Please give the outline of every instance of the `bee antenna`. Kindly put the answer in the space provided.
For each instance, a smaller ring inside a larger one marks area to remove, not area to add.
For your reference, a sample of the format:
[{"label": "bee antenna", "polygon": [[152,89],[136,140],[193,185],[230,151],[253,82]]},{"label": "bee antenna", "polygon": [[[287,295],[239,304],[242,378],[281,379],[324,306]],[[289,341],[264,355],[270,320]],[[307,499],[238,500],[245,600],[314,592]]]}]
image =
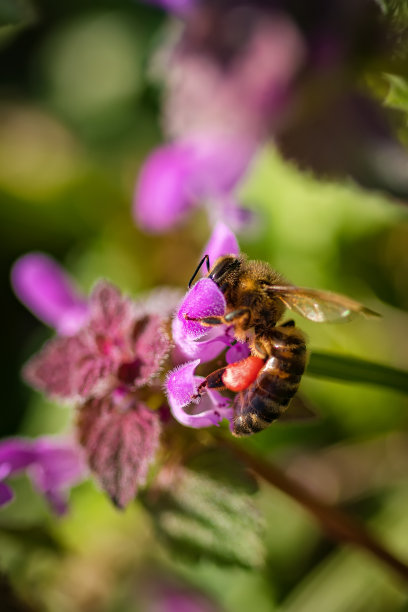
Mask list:
[{"label": "bee antenna", "polygon": [[209,256],[208,254],[205,254],[198,265],[188,284],[188,288],[191,288],[191,286],[194,280],[202,266],[205,261],[206,263],[207,271],[208,273],[210,269]]}]

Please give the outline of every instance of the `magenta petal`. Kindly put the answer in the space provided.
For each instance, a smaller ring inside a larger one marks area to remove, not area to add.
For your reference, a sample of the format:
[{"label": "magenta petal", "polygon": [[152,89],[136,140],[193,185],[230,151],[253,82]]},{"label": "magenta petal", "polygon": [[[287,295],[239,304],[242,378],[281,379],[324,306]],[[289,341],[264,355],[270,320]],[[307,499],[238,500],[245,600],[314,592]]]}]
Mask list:
[{"label": "magenta petal", "polygon": [[260,219],[258,214],[240,205],[232,195],[228,194],[226,197],[222,198],[221,206],[219,211],[216,211],[218,217],[226,221],[231,229],[239,233],[245,230],[245,235],[251,237],[259,234],[260,228]]},{"label": "magenta petal", "polygon": [[12,490],[9,486],[2,482],[0,482],[0,507],[8,503],[13,499],[14,495]]},{"label": "magenta petal", "polygon": [[12,438],[4,440],[0,443],[0,480],[8,476],[25,468],[32,463],[35,458],[35,453],[32,448],[32,445],[25,439]]},{"label": "magenta petal", "polygon": [[232,409],[228,407],[228,401],[223,398],[219,401],[219,394],[204,397],[201,401],[199,405],[200,412],[196,414],[188,414],[183,409],[192,402],[192,396],[196,393],[198,385],[203,379],[200,377],[195,377],[194,372],[201,360],[197,360],[187,363],[175,369],[169,373],[166,382],[166,387],[170,408],[175,419],[183,425],[196,428],[206,427],[219,424],[223,418],[232,418]]},{"label": "magenta petal", "polygon": [[222,222],[218,222],[215,227],[209,240],[203,252],[209,256],[210,266],[212,266],[219,257],[226,255],[239,255],[240,251],[236,237],[230,228]]},{"label": "magenta petal", "polygon": [[248,346],[244,343],[239,343],[239,342],[229,348],[226,353],[225,356],[226,361],[228,364],[236,362],[246,358],[250,355],[250,351]]},{"label": "magenta petal", "polygon": [[44,492],[66,485],[70,485],[80,480],[84,472],[84,465],[82,459],[80,447],[73,443],[70,444],[64,441],[59,441],[51,438],[40,438],[35,441],[36,463],[41,469],[36,474],[35,478],[37,487]]},{"label": "magenta petal", "polygon": [[194,152],[194,173],[191,180],[194,191],[203,197],[214,197],[231,192],[246,171],[256,149],[257,144],[247,139],[241,138],[214,138],[202,137],[190,141],[191,147]]},{"label": "magenta petal", "polygon": [[194,204],[191,197],[190,184],[193,160],[191,146],[185,145],[171,144],[158,149],[149,156],[140,173],[135,195],[133,210],[134,218],[137,224],[143,229],[150,232],[160,232],[167,231],[179,222]]},{"label": "magenta petal", "polygon": [[[59,515],[66,510],[66,501],[61,491],[80,479],[83,473],[83,466],[77,446],[68,444],[54,439],[42,438],[35,440],[20,439],[6,440],[0,444],[0,480],[26,468],[32,479],[35,488],[44,495]],[[12,499],[11,489],[0,481],[0,505]]]},{"label": "magenta petal", "polygon": [[175,317],[172,323],[172,334],[174,342],[182,352],[186,358],[193,359],[199,359],[203,362],[210,361],[220,354],[226,347],[224,325],[217,328],[208,329],[204,339],[196,340],[186,335],[182,321]]},{"label": "magenta petal", "polygon": [[85,300],[77,294],[73,287],[72,282],[63,270],[52,258],[40,253],[30,253],[17,260],[12,269],[11,278],[14,291],[19,298],[38,318],[58,331],[61,335],[72,335],[83,325],[87,315],[87,306]]},{"label": "magenta petal", "polygon": [[65,513],[67,509],[66,495],[65,491],[73,485],[83,479],[85,471],[85,467],[82,460],[80,449],[76,445],[52,439],[45,438],[41,438],[35,441],[34,446],[37,457],[29,471],[31,477],[35,488],[43,494],[56,514],[61,515]]},{"label": "magenta petal", "polygon": [[147,3],[159,6],[165,9],[178,15],[184,15],[196,4],[196,0],[145,0]]},{"label": "magenta petal", "polygon": [[186,320],[184,315],[196,318],[201,318],[211,316],[219,316],[224,314],[226,306],[225,298],[217,286],[211,279],[206,278],[198,281],[190,290],[186,295],[178,311],[177,316],[183,325],[183,330],[187,337],[194,339],[201,337],[209,331],[209,327],[204,326],[197,322]]}]

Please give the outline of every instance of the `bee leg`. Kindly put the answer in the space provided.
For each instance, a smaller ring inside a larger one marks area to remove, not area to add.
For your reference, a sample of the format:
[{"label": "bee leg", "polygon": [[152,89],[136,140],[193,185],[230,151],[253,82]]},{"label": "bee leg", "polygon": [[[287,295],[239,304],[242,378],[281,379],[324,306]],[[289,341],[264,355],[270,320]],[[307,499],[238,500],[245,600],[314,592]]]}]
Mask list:
[{"label": "bee leg", "polygon": [[293,320],[289,320],[280,325],[280,327],[293,327],[295,326],[295,322]]},{"label": "bee leg", "polygon": [[218,369],[208,375],[205,380],[202,384],[206,383],[205,384],[207,388],[214,389],[225,389],[225,385],[222,379],[223,375],[227,368],[227,366]]},{"label": "bee leg", "polygon": [[249,308],[241,308],[236,310],[232,311],[227,314],[226,314],[224,318],[227,323],[233,323],[237,319],[245,317],[247,317],[248,322],[249,321],[251,314],[251,312]]},{"label": "bee leg", "polygon": [[251,347],[251,354],[257,357],[259,357],[263,359],[265,359],[269,356],[268,350],[264,344],[261,339],[255,339],[255,337],[251,344],[250,349]]},{"label": "bee leg", "polygon": [[225,389],[225,385],[223,381],[222,382],[222,377],[227,367],[222,368],[218,369],[213,372],[207,376],[205,380],[198,386],[197,391],[192,397],[192,399],[199,399],[207,388],[214,389]]},{"label": "bee leg", "polygon": [[215,326],[223,324],[230,324],[240,318],[247,317],[248,322],[252,313],[249,308],[242,308],[230,312],[224,316],[212,316],[200,318],[192,317],[185,313],[184,316],[185,320],[197,322],[205,326]]},{"label": "bee leg", "polygon": [[188,321],[194,321],[206,326],[214,326],[218,325],[225,324],[225,322],[224,317],[218,316],[207,317],[201,318],[191,317],[187,314],[184,314],[184,319]]}]

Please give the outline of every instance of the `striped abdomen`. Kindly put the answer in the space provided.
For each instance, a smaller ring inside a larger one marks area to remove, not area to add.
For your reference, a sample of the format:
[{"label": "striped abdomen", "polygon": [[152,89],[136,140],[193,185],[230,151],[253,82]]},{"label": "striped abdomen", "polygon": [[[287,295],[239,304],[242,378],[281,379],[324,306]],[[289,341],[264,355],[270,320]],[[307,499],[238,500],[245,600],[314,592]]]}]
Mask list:
[{"label": "striped abdomen", "polygon": [[269,357],[253,383],[245,390],[237,394],[234,403],[235,412],[233,430],[234,435],[243,436],[258,432],[264,429],[281,416],[298,389],[306,364],[306,348],[305,339],[301,331],[294,327],[281,326],[273,329],[267,338],[262,338],[263,344],[268,347]]}]

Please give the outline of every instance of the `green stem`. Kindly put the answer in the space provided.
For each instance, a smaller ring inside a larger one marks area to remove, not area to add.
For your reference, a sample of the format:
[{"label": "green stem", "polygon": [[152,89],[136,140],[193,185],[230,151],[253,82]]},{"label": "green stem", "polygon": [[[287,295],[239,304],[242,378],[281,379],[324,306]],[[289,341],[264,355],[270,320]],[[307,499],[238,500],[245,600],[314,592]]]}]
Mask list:
[{"label": "green stem", "polygon": [[260,457],[248,451],[243,443],[237,442],[222,434],[218,433],[214,436],[225,446],[232,450],[253,472],[297,502],[316,519],[331,538],[339,542],[348,544],[361,549],[383,563],[404,581],[408,584],[408,565],[391,551],[362,523],[357,519],[346,514],[339,508],[333,506],[321,500],[297,481],[287,476],[281,469]]},{"label": "green stem", "polygon": [[395,368],[367,361],[353,357],[327,353],[315,352],[311,355],[306,374],[313,376],[358,383],[373,384],[393,389],[404,393],[408,393],[408,372]]}]

